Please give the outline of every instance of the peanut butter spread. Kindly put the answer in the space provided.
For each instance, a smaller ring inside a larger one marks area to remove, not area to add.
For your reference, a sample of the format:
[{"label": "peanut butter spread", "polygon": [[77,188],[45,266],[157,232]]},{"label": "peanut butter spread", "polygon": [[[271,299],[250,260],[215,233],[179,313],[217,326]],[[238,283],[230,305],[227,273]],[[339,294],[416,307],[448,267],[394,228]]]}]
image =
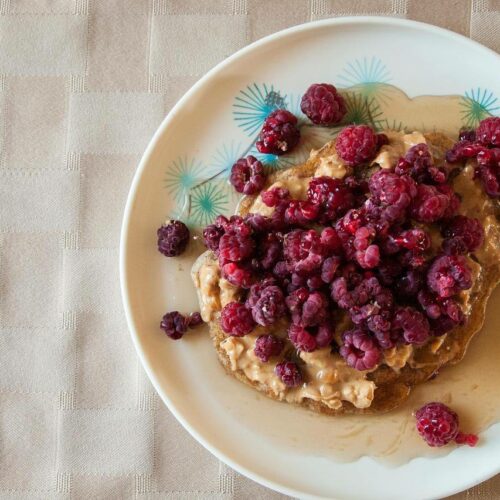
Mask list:
[{"label": "peanut butter spread", "polygon": [[[283,353],[273,362],[263,363],[253,353],[255,342],[259,335],[272,332],[282,337],[286,335],[286,325],[279,325],[280,332],[275,331],[276,325],[267,328],[259,327],[245,337],[228,337],[219,344],[229,359],[231,371],[242,371],[249,380],[270,392],[278,399],[293,403],[300,402],[306,398],[321,402],[331,408],[336,409],[341,407],[343,401],[348,401],[357,408],[368,408],[373,401],[376,388],[375,383],[367,378],[367,373],[350,368],[339,354],[331,352],[329,346],[309,353],[303,352],[298,353],[305,382],[299,387],[287,388],[274,372],[274,365],[284,357]],[[483,247],[476,252],[482,262],[500,259],[500,233],[492,202],[484,193],[480,185],[473,179],[474,167],[472,163],[465,167],[453,182],[454,189],[462,198],[460,213],[480,219],[484,226],[486,237]],[[240,291],[221,276],[218,262],[210,252],[206,252],[198,258],[192,270],[192,277],[199,297],[202,319],[207,322],[217,320],[219,312],[226,303],[240,299]],[[409,148],[417,144],[428,142],[419,131],[408,134],[388,131],[389,144],[383,146],[371,164],[384,168],[393,168]],[[398,372],[408,363],[412,365],[414,350],[413,345],[402,345],[384,351],[382,363]],[[340,179],[352,171],[334,152],[331,156],[321,157],[313,176],[329,176]],[[287,188],[294,199],[305,199],[311,177],[302,177],[291,175],[286,179],[274,183],[271,187]],[[262,202],[261,196],[257,196],[248,212],[270,216],[274,210]],[[431,235],[433,249],[440,247],[442,239],[438,228],[430,226],[425,228]],[[469,291],[463,291],[458,297],[464,308],[464,314],[468,314],[472,305]],[[481,278],[482,266],[469,258],[469,264],[475,280]],[[431,351],[436,353],[445,342],[446,335],[432,339]],[[348,327],[341,320],[336,326],[343,331]],[[317,156],[318,151],[311,151],[311,159]],[[337,331],[335,336],[340,336],[342,331]]]}]

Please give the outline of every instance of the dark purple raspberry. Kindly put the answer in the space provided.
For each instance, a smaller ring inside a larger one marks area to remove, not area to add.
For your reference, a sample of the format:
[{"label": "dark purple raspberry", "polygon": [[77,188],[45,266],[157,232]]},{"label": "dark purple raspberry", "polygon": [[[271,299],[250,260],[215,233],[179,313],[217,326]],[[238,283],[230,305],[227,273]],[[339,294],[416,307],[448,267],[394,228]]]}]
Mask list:
[{"label": "dark purple raspberry", "polygon": [[220,239],[224,233],[224,228],[220,227],[215,224],[209,224],[203,231],[203,238],[205,246],[210,250],[214,252],[218,252],[218,250]]},{"label": "dark purple raspberry", "polygon": [[317,349],[317,344],[315,336],[310,333],[305,327],[294,324],[290,324],[288,331],[288,337],[296,349],[300,351],[307,352],[311,352]]},{"label": "dark purple raspberry", "polygon": [[287,224],[292,225],[306,226],[317,220],[320,212],[320,206],[309,201],[297,200],[291,200],[288,205],[285,211],[284,217]]},{"label": "dark purple raspberry", "polygon": [[444,170],[434,166],[433,159],[428,147],[424,142],[411,147],[406,153],[404,158],[401,159],[396,167],[395,172],[400,175],[405,174],[410,176],[419,183],[427,183],[429,182],[442,183],[446,181],[446,174]]},{"label": "dark purple raspberry", "polygon": [[486,146],[500,147],[500,117],[490,117],[481,121],[476,131],[477,140],[481,143]]},{"label": "dark purple raspberry", "polygon": [[257,282],[251,286],[247,296],[245,304],[250,311],[255,305],[261,296],[262,293],[265,288],[276,285],[277,284],[276,280],[272,277],[267,277]]},{"label": "dark purple raspberry", "polygon": [[492,168],[499,174],[500,164],[500,148],[494,148],[488,149],[484,148],[477,154],[477,161],[479,166],[490,167],[494,167]]},{"label": "dark purple raspberry", "polygon": [[260,335],[257,339],[255,343],[254,352],[255,356],[263,362],[268,362],[270,358],[274,356],[278,356],[283,350],[284,344],[283,340],[271,334],[265,335]]},{"label": "dark purple raspberry", "polygon": [[235,286],[245,288],[245,289],[250,288],[254,280],[253,272],[246,266],[241,266],[236,263],[230,262],[223,265],[221,269],[223,277],[228,281]]},{"label": "dark purple raspberry", "polygon": [[419,222],[428,223],[435,222],[443,218],[450,204],[450,200],[448,196],[438,191],[438,190],[435,186],[420,184],[417,189],[417,194],[412,203],[410,212],[412,217]]},{"label": "dark purple raspberry", "polygon": [[253,156],[250,155],[245,158],[241,158],[232,166],[229,180],[237,192],[248,195],[252,195],[260,191],[264,186],[266,179],[266,177],[262,163]]},{"label": "dark purple raspberry", "polygon": [[458,136],[459,141],[463,141],[474,142],[476,141],[476,134],[475,130],[471,129],[461,129],[459,133],[459,138]]},{"label": "dark purple raspberry", "polygon": [[500,197],[500,175],[496,173],[492,167],[479,166],[479,176],[483,185],[484,190],[490,197],[495,198]]},{"label": "dark purple raspberry", "polygon": [[277,109],[268,116],[265,121],[256,144],[256,148],[260,153],[267,154],[281,155],[290,151],[297,145],[300,139],[300,132],[297,126],[297,118],[291,113],[284,109]]},{"label": "dark purple raspberry", "polygon": [[273,232],[269,232],[264,235],[258,240],[257,249],[259,262],[262,269],[267,270],[272,269],[277,262],[283,258],[282,251],[282,246],[281,235]]},{"label": "dark purple raspberry", "polygon": [[462,256],[452,256],[444,255],[436,258],[429,269],[427,276],[427,284],[432,291],[436,292],[439,297],[444,298],[450,297],[463,290],[469,289],[472,285],[472,274],[466,259]]},{"label": "dark purple raspberry", "polygon": [[425,275],[422,271],[415,269],[408,269],[403,275],[399,277],[395,284],[397,292],[407,297],[412,297],[416,296],[421,289],[425,286]]},{"label": "dark purple raspberry", "polygon": [[224,262],[230,261],[233,262],[238,262],[246,259],[253,254],[255,247],[255,241],[249,236],[243,235],[238,232],[232,230],[225,233],[221,238],[219,242],[219,261]]},{"label": "dark purple raspberry", "polygon": [[188,323],[186,317],[177,311],[172,311],[164,315],[160,324],[160,328],[166,333],[168,337],[174,340],[180,339],[186,332],[188,327]]},{"label": "dark purple raspberry", "polygon": [[220,323],[223,331],[229,335],[239,337],[243,336],[249,333],[254,329],[255,325],[251,312],[246,308],[244,304],[237,302],[230,302],[221,310]]},{"label": "dark purple raspberry", "polygon": [[271,222],[270,218],[262,215],[258,213],[250,213],[245,217],[245,221],[247,225],[251,227],[254,233],[264,233],[268,232],[271,228]]},{"label": "dark purple raspberry", "polygon": [[322,348],[327,346],[331,344],[333,340],[335,331],[334,324],[326,322],[320,325],[317,329],[316,340],[318,348]]},{"label": "dark purple raspberry", "polygon": [[285,299],[282,290],[277,286],[268,286],[262,290],[259,297],[251,308],[252,315],[255,322],[260,325],[265,326],[271,325],[278,319],[285,315],[286,311]]},{"label": "dark purple raspberry", "polygon": [[291,269],[300,274],[309,274],[320,269],[323,261],[323,250],[320,235],[314,230],[302,231],[304,230],[295,230],[285,235],[283,250],[284,255]]},{"label": "dark purple raspberry", "polygon": [[399,278],[402,271],[402,266],[395,260],[388,258],[384,258],[379,264],[376,270],[379,281],[385,286],[391,286],[395,284]]},{"label": "dark purple raspberry", "polygon": [[393,241],[398,247],[418,252],[423,252],[429,249],[431,245],[431,240],[430,236],[427,232],[422,229],[411,229],[403,231],[396,236],[392,238]]},{"label": "dark purple raspberry", "polygon": [[324,322],[328,314],[328,299],[319,291],[311,292],[305,288],[301,287],[294,291],[286,297],[285,301],[291,315],[293,323],[305,326],[313,326]]},{"label": "dark purple raspberry", "polygon": [[449,184],[440,184],[436,186],[438,191],[443,195],[447,196],[448,200],[448,205],[444,213],[444,218],[449,218],[455,215],[460,205],[460,199],[453,189]]},{"label": "dark purple raspberry", "polygon": [[[485,236],[484,229],[481,223],[478,219],[468,217],[461,215],[457,215],[447,222],[441,233],[446,238],[443,242],[443,248],[446,253],[457,253],[473,252],[482,246]],[[464,252],[455,252],[456,249],[464,249]],[[452,250],[448,252],[447,249]]]},{"label": "dark purple raspberry", "polygon": [[432,320],[440,320],[440,326],[449,326],[446,331],[464,322],[464,315],[460,305],[457,301],[452,298],[447,298],[443,299],[438,297],[433,293],[423,288],[418,294],[417,298],[421,306],[427,315]]},{"label": "dark purple raspberry", "polygon": [[376,135],[377,139],[377,147],[379,150],[382,146],[387,145],[389,144],[389,140],[386,134],[382,133],[380,133]]},{"label": "dark purple raspberry", "polygon": [[383,169],[380,169],[371,176],[369,182],[369,189],[375,202],[386,206],[395,205],[403,209],[409,206],[412,199],[417,195],[417,188],[414,180],[405,175],[399,175]]},{"label": "dark purple raspberry", "polygon": [[324,283],[331,283],[335,277],[336,273],[342,262],[340,257],[336,256],[332,256],[325,259],[322,265],[321,270],[321,278]]},{"label": "dark purple raspberry", "polygon": [[285,201],[289,199],[290,195],[288,189],[277,187],[275,187],[261,193],[261,197],[263,202],[266,206],[272,207],[276,207],[281,201]]},{"label": "dark purple raspberry", "polygon": [[277,364],[275,368],[275,373],[286,386],[291,388],[301,385],[303,380],[302,375],[296,363],[289,361],[284,361]]},{"label": "dark purple raspberry", "polygon": [[344,332],[343,337],[343,344],[340,348],[339,352],[349,366],[359,371],[370,370],[376,367],[380,360],[381,356],[381,352],[373,338],[367,333],[360,329],[354,329]]},{"label": "dark purple raspberry", "polygon": [[189,315],[186,319],[186,323],[188,327],[189,328],[193,328],[203,323],[203,320],[200,313],[198,312],[194,312]]},{"label": "dark purple raspberry", "polygon": [[291,275],[290,274],[287,263],[284,261],[280,261],[278,262],[277,262],[272,271],[274,276],[279,280],[283,280],[289,277]]},{"label": "dark purple raspberry", "polygon": [[190,233],[188,227],[183,222],[176,220],[172,220],[167,224],[162,226],[157,230],[158,244],[158,250],[164,255],[168,257],[180,256],[184,251],[189,241]]},{"label": "dark purple raspberry", "polygon": [[354,197],[352,192],[345,184],[343,180],[331,178],[326,176],[313,178],[310,182],[307,194],[308,198],[313,204],[321,206],[325,220],[336,220],[338,216],[342,215],[354,205]]},{"label": "dark purple raspberry", "polygon": [[342,241],[339,236],[337,232],[333,227],[327,227],[322,230],[320,238],[324,254],[327,255],[338,254],[342,252]]},{"label": "dark purple raspberry", "polygon": [[447,333],[457,326],[457,323],[447,316],[443,315],[438,318],[430,320],[431,332],[432,336],[441,336]]},{"label": "dark purple raspberry", "polygon": [[345,101],[334,86],[330,84],[322,83],[324,84],[314,84],[309,87],[301,100],[301,111],[315,124],[325,126],[329,126],[334,125],[340,122],[346,113]]},{"label": "dark purple raspberry", "polygon": [[463,140],[456,143],[450,150],[446,152],[445,158],[448,163],[455,163],[465,161],[470,158],[476,157],[480,151],[484,150],[484,146],[478,143]]},{"label": "dark purple raspberry", "polygon": [[409,344],[423,344],[428,339],[430,330],[429,323],[426,317],[422,313],[411,307],[401,307],[396,312],[392,324],[392,328],[393,330],[401,333],[405,341]]},{"label": "dark purple raspberry", "polygon": [[336,141],[336,150],[341,159],[348,165],[355,166],[368,162],[374,157],[377,150],[377,138],[372,129],[366,125],[352,125],[343,129],[338,135]]},{"label": "dark purple raspberry", "polygon": [[443,446],[455,439],[459,431],[459,422],[458,415],[452,410],[444,404],[437,402],[432,402],[420,408],[415,414],[417,429],[419,433],[430,446],[435,447]]}]

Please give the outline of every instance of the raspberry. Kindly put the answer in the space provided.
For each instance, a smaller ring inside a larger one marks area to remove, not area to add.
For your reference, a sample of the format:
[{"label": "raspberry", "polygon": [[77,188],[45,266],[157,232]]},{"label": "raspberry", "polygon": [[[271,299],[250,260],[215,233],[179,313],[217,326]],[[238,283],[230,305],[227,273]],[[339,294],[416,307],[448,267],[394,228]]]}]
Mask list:
[{"label": "raspberry", "polygon": [[219,258],[220,262],[228,262],[226,261],[238,262],[246,259],[252,255],[255,247],[255,241],[249,236],[243,235],[233,229],[223,235],[219,242]]},{"label": "raspberry", "polygon": [[286,223],[290,225],[295,225],[306,226],[312,223],[318,218],[320,210],[319,205],[309,202],[311,201],[291,200],[286,209],[284,218]]},{"label": "raspberry", "polygon": [[275,187],[261,193],[261,197],[263,202],[266,206],[272,207],[276,207],[279,203],[279,202],[284,200],[288,200],[290,196],[289,192],[286,188]]},{"label": "raspberry", "polygon": [[349,166],[356,166],[367,162],[373,158],[377,150],[377,137],[371,128],[365,125],[352,126],[345,127],[338,135],[336,141],[336,150],[341,159]]},{"label": "raspberry", "polygon": [[328,283],[332,282],[341,263],[341,258],[336,256],[332,256],[325,259],[322,265],[321,270],[321,278],[323,282]]},{"label": "raspberry", "polygon": [[479,175],[485,191],[490,197],[495,198],[500,197],[500,176],[491,167],[481,166],[479,169]]},{"label": "raspberry", "polygon": [[343,337],[343,344],[340,348],[339,352],[349,366],[361,371],[372,369],[376,367],[380,360],[381,353],[374,340],[367,333],[360,329],[355,329],[344,332]]},{"label": "raspberry", "polygon": [[448,318],[452,323],[450,328],[452,328],[459,324],[463,323],[464,319],[464,314],[458,302],[452,298],[447,298],[443,299],[438,297],[428,290],[423,289],[417,294],[417,299],[427,315],[432,321],[441,318]]},{"label": "raspberry", "polygon": [[424,183],[431,182],[442,183],[446,181],[446,173],[441,169],[434,166],[433,159],[428,147],[424,142],[413,146],[406,152],[405,157],[401,159],[396,167],[395,172],[400,175],[405,174],[410,176],[419,183]]},{"label": "raspberry", "polygon": [[425,278],[424,274],[420,271],[415,269],[408,269],[405,274],[400,277],[396,283],[396,291],[407,297],[411,297],[416,296],[423,287],[425,283]]},{"label": "raspberry", "polygon": [[322,230],[320,238],[323,250],[325,255],[339,254],[342,250],[342,242],[337,232],[333,227],[327,227]]},{"label": "raspberry", "polygon": [[311,292],[304,288],[299,288],[290,294],[285,300],[291,315],[293,323],[305,326],[314,326],[325,321],[328,311],[328,299],[319,291]]},{"label": "raspberry", "polygon": [[278,356],[283,350],[284,344],[283,340],[270,334],[265,335],[260,335],[257,339],[255,343],[254,352],[255,356],[263,362],[268,362],[270,358],[274,356]]},{"label": "raspberry", "polygon": [[485,148],[478,143],[467,141],[469,140],[463,140],[456,143],[450,150],[446,152],[445,158],[448,163],[455,163],[465,161],[470,158],[476,157],[480,151],[481,151]]},{"label": "raspberry", "polygon": [[284,261],[280,261],[275,264],[275,265],[272,271],[274,276],[280,280],[282,280],[288,278],[290,274],[289,272],[287,263]]},{"label": "raspberry", "polygon": [[246,194],[247,195],[253,195],[262,189],[265,183],[266,178],[262,164],[262,163],[253,156],[250,155],[245,158],[241,158],[232,166],[229,180],[237,192]]},{"label": "raspberry", "polygon": [[452,409],[440,402],[430,402],[415,412],[417,430],[430,447],[438,447],[443,446],[454,440],[459,444],[467,444],[474,447],[478,441],[477,435],[459,432],[459,419],[457,414]]},{"label": "raspberry", "polygon": [[377,147],[379,150],[382,146],[387,145],[389,144],[389,140],[386,134],[380,133],[376,135],[377,139]]},{"label": "raspberry", "polygon": [[249,213],[245,218],[245,223],[252,229],[254,233],[263,233],[268,232],[271,228],[271,219],[258,213]]},{"label": "raspberry", "polygon": [[436,292],[439,297],[444,298],[450,297],[462,290],[469,289],[472,285],[472,275],[466,259],[462,256],[453,256],[443,255],[436,258],[429,269],[427,276],[427,284],[432,291]]},{"label": "raspberry", "polygon": [[162,226],[157,230],[158,242],[158,250],[164,255],[168,257],[180,256],[184,251],[189,241],[190,233],[188,228],[183,222],[176,220],[172,220],[167,224]]},{"label": "raspberry", "polygon": [[[442,235],[446,238],[443,242],[443,248],[447,254],[472,252],[480,248],[484,241],[484,229],[481,223],[478,219],[468,217],[461,215],[457,215],[450,220],[442,230]],[[454,249],[463,249],[465,252],[460,252],[450,251]]]},{"label": "raspberry", "polygon": [[203,320],[200,313],[198,312],[193,312],[195,313],[191,313],[187,318],[186,321],[188,328],[193,328],[203,323]]},{"label": "raspberry", "polygon": [[300,274],[308,274],[319,269],[323,261],[322,253],[323,251],[320,236],[315,230],[302,231],[304,230],[294,230],[286,235],[284,240],[283,251],[285,257],[292,270]]},{"label": "raspberry", "polygon": [[439,192],[444,195],[448,198],[448,205],[444,213],[444,218],[449,218],[453,216],[457,211],[460,205],[460,199],[449,184],[441,184],[436,186]]},{"label": "raspberry", "polygon": [[223,331],[229,335],[240,337],[246,335],[254,329],[255,325],[251,312],[246,308],[244,304],[236,302],[230,302],[221,310],[221,326]]},{"label": "raspberry", "polygon": [[481,143],[486,146],[500,147],[500,117],[490,117],[481,121],[476,131],[477,140]]},{"label": "raspberry", "polygon": [[324,215],[323,220],[336,220],[338,216],[342,215],[354,205],[354,197],[351,191],[342,180],[324,176],[314,178],[310,181],[307,193],[308,198],[313,204],[321,206]]},{"label": "raspberry", "polygon": [[262,289],[259,297],[251,308],[252,317],[256,323],[263,326],[267,326],[273,324],[276,320],[285,315],[286,311],[285,299],[282,290],[277,286],[269,286]]},{"label": "raspberry", "polygon": [[461,129],[459,133],[459,141],[463,141],[474,142],[476,141],[476,134],[475,130],[471,129]]},{"label": "raspberry", "polygon": [[401,307],[396,312],[392,324],[392,329],[397,332],[402,332],[405,341],[409,344],[423,344],[429,336],[430,329],[428,321],[425,316],[412,307]]},{"label": "raspberry", "polygon": [[492,167],[498,174],[500,167],[500,148],[495,148],[487,149],[483,148],[477,155],[477,161],[479,166]]},{"label": "raspberry", "polygon": [[395,205],[403,209],[409,206],[412,199],[417,195],[417,188],[414,180],[406,175],[399,175],[383,169],[380,169],[372,175],[369,181],[369,189],[375,202],[386,206]]},{"label": "raspberry", "polygon": [[251,270],[247,267],[242,266],[232,262],[228,262],[221,267],[222,276],[228,281],[235,286],[245,288],[245,289],[250,288],[253,282],[253,275]]},{"label": "raspberry", "polygon": [[386,258],[381,261],[376,269],[378,278],[381,283],[386,286],[394,284],[401,273],[402,269],[401,265],[395,260]]},{"label": "raspberry", "polygon": [[291,113],[284,109],[277,109],[268,116],[265,121],[256,144],[256,148],[260,153],[267,154],[281,155],[290,151],[297,145],[300,139],[300,132],[297,126],[297,118]]},{"label": "raspberry", "polygon": [[380,259],[380,251],[377,245],[372,244],[367,247],[366,250],[358,250],[356,253],[356,259],[360,266],[365,269],[372,269],[379,265]]},{"label": "raspberry", "polygon": [[429,249],[431,244],[431,239],[428,233],[422,229],[411,229],[409,230],[403,231],[393,238],[394,243],[401,248],[404,248],[413,251],[423,252]]},{"label": "raspberry", "polygon": [[302,375],[296,363],[289,361],[284,361],[277,364],[275,368],[275,373],[282,381],[287,387],[296,387],[302,384]]},{"label": "raspberry", "polygon": [[339,123],[346,113],[345,101],[334,86],[329,84],[324,83],[322,84],[314,84],[309,87],[301,100],[301,111],[315,124],[325,126],[330,126]]},{"label": "raspberry", "polygon": [[412,217],[419,222],[428,223],[435,222],[444,217],[450,203],[450,199],[446,194],[440,193],[436,187],[424,184],[420,184],[417,188],[417,195],[414,199],[410,211]]},{"label": "raspberry", "polygon": [[174,340],[177,340],[181,338],[187,330],[188,326],[185,316],[176,311],[165,313],[160,324],[160,328],[166,333],[168,337]]},{"label": "raspberry", "polygon": [[261,237],[258,241],[257,247],[258,251],[258,259],[260,267],[265,270],[271,270],[277,262],[282,259],[282,247],[281,236],[273,232],[269,232]]},{"label": "raspberry", "polygon": [[205,246],[210,250],[214,252],[218,252],[218,250],[220,239],[224,233],[224,229],[216,224],[209,224],[203,231],[203,238]]},{"label": "raspberry", "polygon": [[333,324],[325,323],[320,324],[317,330],[316,337],[316,341],[318,348],[322,348],[330,345],[333,340],[334,334],[335,332]]},{"label": "raspberry", "polygon": [[294,324],[290,324],[288,331],[288,337],[297,350],[307,352],[311,352],[317,349],[317,344],[316,339],[305,327]]},{"label": "raspberry", "polygon": [[245,304],[250,311],[255,305],[261,296],[262,293],[265,288],[276,285],[276,280],[272,277],[267,277],[260,281],[259,281],[251,286],[247,296]]}]

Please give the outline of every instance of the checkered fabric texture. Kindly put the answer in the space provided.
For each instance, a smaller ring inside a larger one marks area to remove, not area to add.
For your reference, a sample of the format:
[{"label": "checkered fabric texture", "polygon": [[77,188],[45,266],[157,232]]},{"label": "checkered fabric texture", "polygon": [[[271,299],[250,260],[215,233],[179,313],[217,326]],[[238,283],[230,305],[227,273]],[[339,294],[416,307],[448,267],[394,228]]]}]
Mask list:
[{"label": "checkered fabric texture", "polygon": [[[316,19],[348,15],[374,14],[416,19],[454,30],[500,51],[500,0],[23,0],[0,0],[0,499],[23,498],[188,498],[261,499],[285,498],[237,474],[208,453],[188,435],[159,400],[140,366],[127,330],[120,300],[118,269],[119,228],[125,201],[132,176],[147,142],[175,101],[212,66],[252,41],[283,28]],[[499,477],[452,498],[459,499],[500,499]]]}]

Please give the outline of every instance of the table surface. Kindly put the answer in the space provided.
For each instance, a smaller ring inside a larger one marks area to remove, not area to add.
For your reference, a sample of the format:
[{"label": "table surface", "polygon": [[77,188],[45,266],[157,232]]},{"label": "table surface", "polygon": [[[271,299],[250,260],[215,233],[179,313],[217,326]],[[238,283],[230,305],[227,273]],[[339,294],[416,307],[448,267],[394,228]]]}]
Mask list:
[{"label": "table surface", "polygon": [[[246,479],[217,460],[191,438],[159,400],[137,360],[124,319],[119,292],[118,247],[121,217],[132,176],[147,142],[171,106],[207,69],[249,42],[286,27],[316,19],[347,15],[385,15],[425,21],[462,33],[498,51],[500,47],[500,0],[84,0],[0,0],[0,112],[0,498],[274,498],[283,497]],[[500,499],[500,476],[453,499]]]}]

